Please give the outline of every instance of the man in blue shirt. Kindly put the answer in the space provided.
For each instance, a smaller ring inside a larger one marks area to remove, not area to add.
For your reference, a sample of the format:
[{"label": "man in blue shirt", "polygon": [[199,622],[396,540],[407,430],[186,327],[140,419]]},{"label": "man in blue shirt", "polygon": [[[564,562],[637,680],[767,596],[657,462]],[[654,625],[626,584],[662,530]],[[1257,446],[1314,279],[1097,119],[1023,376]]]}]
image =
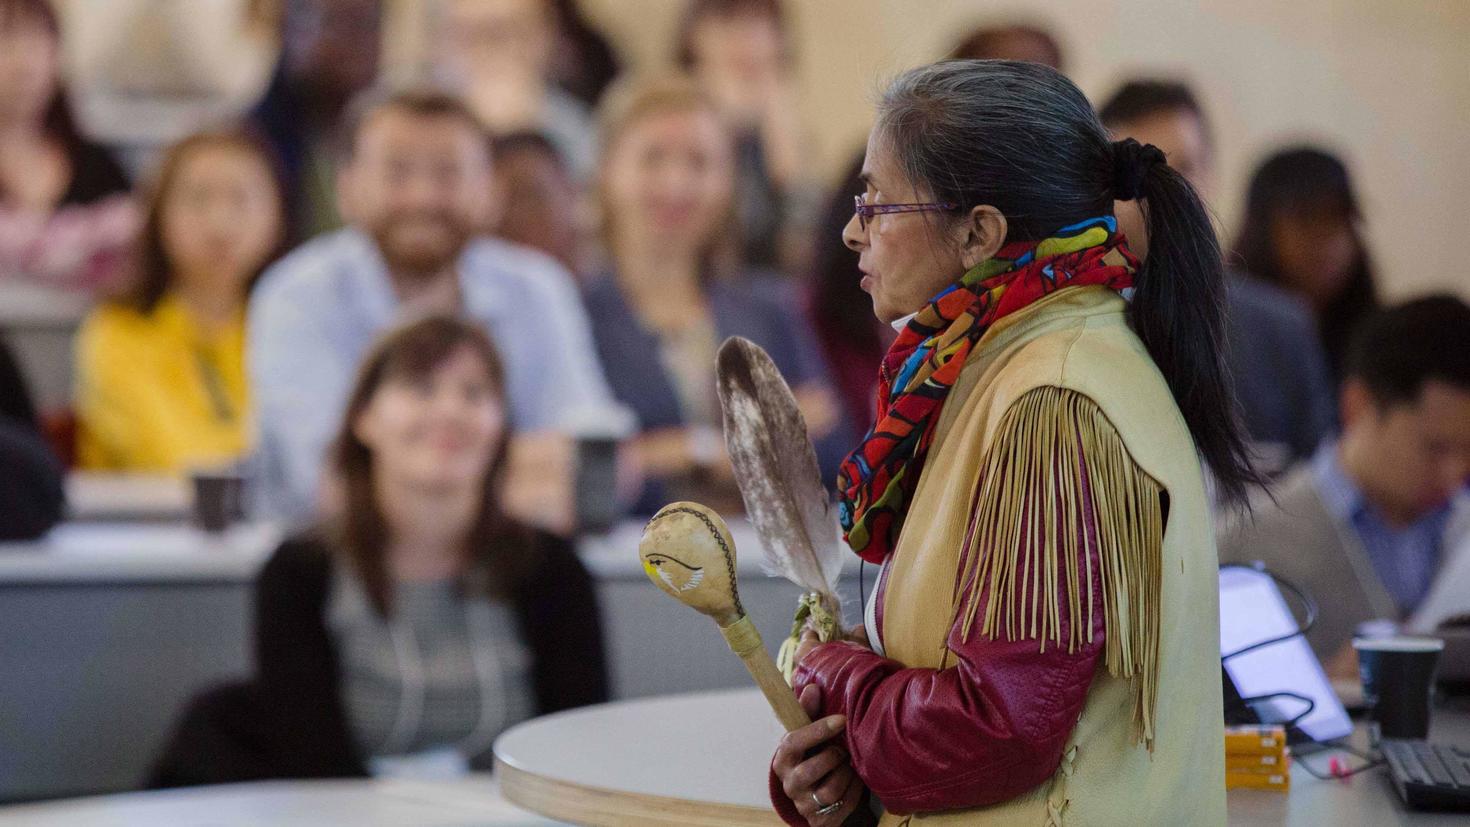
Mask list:
[{"label": "man in blue shirt", "polygon": [[308,241],[266,272],[252,297],[248,327],[248,358],[258,422],[265,499],[271,511],[285,517],[309,517],[324,494],[319,473],[360,359],[387,327],[426,313],[458,313],[485,324],[505,362],[512,424],[521,435],[512,447],[509,507],[521,517],[547,528],[569,530],[567,509],[573,461],[569,437],[556,433],[608,409],[613,402],[592,344],[585,314],[566,269],[539,252],[479,235],[497,209],[489,139],[475,117],[456,98],[430,91],[409,91],[362,101],[352,110],[348,145],[337,183],[339,206],[350,226]]},{"label": "man in blue shirt", "polygon": [[1357,625],[1370,620],[1404,621],[1420,606],[1450,555],[1470,552],[1470,333],[1470,306],[1451,296],[1431,296],[1380,312],[1363,323],[1350,349],[1340,405],[1343,433],[1285,476],[1274,491],[1274,500],[1263,495],[1253,503],[1254,513],[1231,515],[1220,526],[1220,556],[1224,562],[1264,561],[1270,569],[1305,586],[1316,595],[1320,610],[1317,624],[1308,637],[1319,656],[1344,665],[1341,656]]}]

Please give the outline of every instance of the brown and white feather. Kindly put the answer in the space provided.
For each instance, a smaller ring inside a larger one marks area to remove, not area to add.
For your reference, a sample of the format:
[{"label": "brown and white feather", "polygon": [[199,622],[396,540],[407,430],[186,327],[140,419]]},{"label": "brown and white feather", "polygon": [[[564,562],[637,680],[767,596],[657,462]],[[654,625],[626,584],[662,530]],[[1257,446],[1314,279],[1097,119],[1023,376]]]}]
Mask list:
[{"label": "brown and white feather", "polygon": [[718,354],[718,390],[723,410],[726,444],[746,509],[763,544],[763,568],[772,576],[783,576],[805,589],[822,595],[836,616],[841,617],[836,588],[843,561],[831,499],[821,479],[816,454],[797,402],[784,378],[763,348],[744,338],[733,337],[725,341]]}]

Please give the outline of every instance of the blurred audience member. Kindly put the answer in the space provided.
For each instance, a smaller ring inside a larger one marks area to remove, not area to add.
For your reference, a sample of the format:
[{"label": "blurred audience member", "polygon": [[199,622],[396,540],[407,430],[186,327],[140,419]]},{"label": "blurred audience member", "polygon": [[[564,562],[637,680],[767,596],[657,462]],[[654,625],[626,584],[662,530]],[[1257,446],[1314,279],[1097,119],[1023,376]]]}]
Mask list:
[{"label": "blurred audience member", "polygon": [[843,228],[852,220],[854,195],[863,192],[865,185],[860,176],[863,158],[860,154],[849,166],[829,202],[814,238],[814,264],[807,305],[817,339],[832,373],[847,419],[855,428],[866,431],[872,424],[876,412],[879,366],[896,333],[891,327],[877,320],[873,312],[872,299],[861,287],[857,252],[849,249],[842,239]]},{"label": "blurred audience member", "polygon": [[77,128],[61,80],[61,34],[58,19],[48,0],[0,0],[0,280],[20,279],[48,286],[105,295],[121,290],[127,248],[138,226],[137,212],[128,195],[129,184],[121,168],[103,148],[83,138]]},{"label": "blurred audience member", "polygon": [[384,0],[290,0],[280,6],[281,56],[269,86],[253,114],[255,124],[270,140],[284,168],[292,235],[303,238],[342,226],[335,184],[338,149],[338,125],[351,99],[374,83],[379,74]]},{"label": "blurred audience member", "polygon": [[[1310,455],[1335,426],[1335,405],[1327,367],[1310,308],[1299,298],[1282,288],[1232,272],[1226,280],[1227,319],[1226,340],[1231,380],[1260,469],[1274,475]],[[1215,193],[1215,153],[1208,121],[1194,94],[1185,84],[1172,80],[1138,79],[1126,81],[1100,109],[1100,117],[1117,139],[1129,138],[1161,148],[1170,165],[1184,175],[1208,203]],[[1131,248],[1141,256],[1148,254],[1145,226],[1138,202],[1118,202],[1114,207]]]},{"label": "blurred audience member", "polygon": [[840,407],[825,382],[825,370],[796,310],[798,302],[789,287],[754,272],[731,273],[720,267],[715,253],[728,228],[734,181],[732,143],[711,100],[690,80],[670,77],[610,91],[605,104],[603,156],[599,184],[611,270],[589,280],[585,293],[597,346],[615,396],[635,411],[644,430],[637,447],[650,481],[638,509],[651,511],[673,499],[694,498],[738,508],[738,496],[720,435],[722,419],[714,373],[718,346],[726,337],[740,334],[765,348],[797,394],[829,480],[848,445]]},{"label": "blurred audience member", "polygon": [[1065,73],[1064,58],[1060,45],[1053,35],[1043,27],[1033,24],[1013,23],[979,27],[959,41],[949,56],[950,59],[991,59],[1014,60],[1039,63]]},{"label": "blurred audience member", "polygon": [[0,337],[0,416],[32,428],[40,428],[40,422],[35,404],[23,371],[7,342]]},{"label": "blurred audience member", "polygon": [[502,205],[495,234],[508,241],[537,249],[553,257],[576,276],[582,271],[580,201],[578,189],[556,147],[544,135],[534,132],[516,132],[495,139],[493,146],[494,163],[502,194]]},{"label": "blurred audience member", "polygon": [[751,266],[781,269],[802,258],[795,248],[806,243],[810,218],[803,215],[801,199],[808,194],[803,175],[802,131],[792,68],[793,53],[781,0],[691,0],[679,28],[676,55],[678,65],[691,74],[714,103],[735,139],[737,237],[743,262]]},{"label": "blurred audience member", "polygon": [[195,132],[237,119],[255,103],[269,78],[277,56],[278,23],[267,19],[257,0],[108,0],[102,3],[62,3],[78,11],[66,18],[65,47],[69,89],[77,116],[87,134],[114,149],[124,166],[141,181],[154,169],[167,147]]},{"label": "blurred audience member", "polygon": [[1262,492],[1253,503],[1253,512],[1235,514],[1220,525],[1220,557],[1228,562],[1264,561],[1274,573],[1311,586],[1319,596],[1319,617],[1308,637],[1317,653],[1351,675],[1349,643],[1357,625],[1373,619],[1404,620],[1426,596],[1448,553],[1470,539],[1470,494],[1470,347],[1470,306],[1456,298],[1436,295],[1372,314],[1359,327],[1349,348],[1341,397],[1342,436],[1338,441],[1325,444],[1314,458],[1298,466],[1269,494]]},{"label": "blurred audience member", "polygon": [[444,81],[460,92],[493,135],[528,130],[544,132],[556,146],[578,181],[587,180],[595,163],[595,138],[587,105],[552,84],[553,53],[558,43],[558,12],[551,0],[441,0],[440,41],[444,46],[437,54],[438,72]]},{"label": "blurred audience member", "polygon": [[1250,182],[1243,221],[1233,251],[1247,274],[1279,286],[1303,298],[1314,311],[1335,384],[1343,378],[1348,340],[1355,326],[1378,306],[1370,256],[1360,228],[1361,214],[1347,168],[1339,158],[1314,147],[1296,147],[1276,153],[1259,166]]},{"label": "blurred audience member", "polygon": [[41,430],[32,399],[19,366],[6,343],[0,339],[0,542],[35,539],[41,535],[62,518],[65,508],[63,480],[64,469],[48,446]]},{"label": "blurred audience member", "polygon": [[552,0],[558,22],[558,41],[553,50],[551,75],[556,84],[589,107],[597,106],[606,87],[620,74],[620,62],[617,55],[605,37],[582,16],[577,0]]},{"label": "blurred audience member", "polygon": [[249,288],[266,264],[282,252],[286,223],[282,190],[274,160],[262,142],[239,130],[192,135],[168,150],[151,196],[137,254],[138,285],[132,298],[96,308],[84,323],[77,340],[77,403],[80,463],[87,468],[183,474],[192,469],[230,464],[247,454],[253,433],[245,365],[245,309]]},{"label": "blurred audience member", "polygon": [[475,234],[493,222],[495,185],[489,139],[475,115],[457,98],[426,89],[361,100],[348,124],[352,136],[339,180],[341,202],[349,208],[350,227],[312,240],[269,269],[255,293],[248,322],[249,363],[257,410],[266,488],[279,514],[300,516],[318,504],[318,481],[323,453],[340,418],[353,368],[378,335],[400,318],[441,311],[461,314],[486,327],[506,360],[512,422],[527,433],[512,446],[512,484],[507,491],[513,513],[537,525],[570,530],[572,439],[552,431],[611,401],[574,285],[564,268],[542,253]]},{"label": "blurred audience member", "polygon": [[500,507],[509,432],[506,378],[492,344],[478,326],[446,317],[429,317],[392,332],[372,350],[359,371],[330,460],[344,493],[318,529],[285,542],[264,567],[255,590],[256,683],[209,692],[194,703],[153,777],[154,784],[181,785],[265,778],[457,773],[492,768],[491,741],[506,728],[533,716],[607,700],[607,673],[595,590],[568,542],[518,526]]}]

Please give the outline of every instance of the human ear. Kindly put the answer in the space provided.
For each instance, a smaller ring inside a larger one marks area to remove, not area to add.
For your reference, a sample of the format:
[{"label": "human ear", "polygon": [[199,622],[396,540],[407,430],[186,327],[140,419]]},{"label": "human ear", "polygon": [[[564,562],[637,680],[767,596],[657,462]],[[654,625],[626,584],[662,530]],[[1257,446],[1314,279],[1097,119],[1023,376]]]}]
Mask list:
[{"label": "human ear", "polygon": [[354,172],[355,159],[350,159],[337,170],[335,185],[336,206],[338,214],[348,224],[353,223],[358,217],[352,206],[358,202],[357,191],[357,177]]},{"label": "human ear", "polygon": [[1367,422],[1371,422],[1377,411],[1377,403],[1368,387],[1360,378],[1350,377],[1344,381],[1339,397],[1340,417],[1344,431]]},{"label": "human ear", "polygon": [[979,205],[972,208],[962,221],[958,227],[960,252],[963,267],[968,270],[993,257],[1004,243],[1007,235],[1008,227],[1004,215],[995,207],[988,205]]},{"label": "human ear", "polygon": [[350,428],[353,437],[369,449],[373,448],[377,441],[377,423],[373,407],[370,403],[356,417],[351,423]]}]

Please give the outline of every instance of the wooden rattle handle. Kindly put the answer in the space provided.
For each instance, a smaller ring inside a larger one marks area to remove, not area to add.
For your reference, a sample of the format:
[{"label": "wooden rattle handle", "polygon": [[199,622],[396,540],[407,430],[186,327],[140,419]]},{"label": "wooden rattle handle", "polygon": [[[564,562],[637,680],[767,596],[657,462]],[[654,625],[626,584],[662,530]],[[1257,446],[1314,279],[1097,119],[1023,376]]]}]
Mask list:
[{"label": "wooden rattle handle", "polygon": [[810,724],[811,720],[786,682],[765,647],[757,629],[747,616],[742,615],[734,623],[719,627],[731,649],[739,656],[786,731],[791,731]]}]

